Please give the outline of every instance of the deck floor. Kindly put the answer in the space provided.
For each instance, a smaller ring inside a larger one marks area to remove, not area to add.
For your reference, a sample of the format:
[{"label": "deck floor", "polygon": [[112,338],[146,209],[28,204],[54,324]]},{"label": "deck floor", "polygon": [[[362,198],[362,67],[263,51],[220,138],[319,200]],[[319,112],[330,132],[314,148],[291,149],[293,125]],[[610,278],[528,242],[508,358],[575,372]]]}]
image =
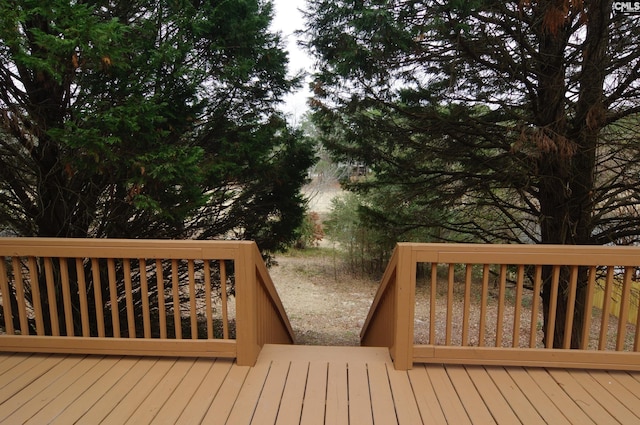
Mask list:
[{"label": "deck floor", "polygon": [[640,424],[640,372],[595,371],[512,367],[417,365],[410,371],[395,371],[386,349],[353,347],[272,346],[264,347],[255,367],[242,367],[227,359],[116,357],[0,353],[0,423],[113,424],[181,423],[186,424],[385,424],[565,424]]}]

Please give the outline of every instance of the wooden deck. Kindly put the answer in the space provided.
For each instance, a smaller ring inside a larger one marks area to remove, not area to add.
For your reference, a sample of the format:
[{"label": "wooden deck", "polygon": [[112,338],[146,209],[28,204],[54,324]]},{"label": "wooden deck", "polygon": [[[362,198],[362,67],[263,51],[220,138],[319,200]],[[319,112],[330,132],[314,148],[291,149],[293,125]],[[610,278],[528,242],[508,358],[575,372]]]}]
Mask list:
[{"label": "wooden deck", "polygon": [[265,345],[254,367],[239,366],[231,359],[196,358],[91,356],[52,354],[0,353],[0,423],[113,424],[181,423],[188,424],[410,424],[545,424],[640,424],[640,372],[577,370],[511,367],[416,365],[409,371],[395,370],[386,349],[363,347],[326,347]]}]

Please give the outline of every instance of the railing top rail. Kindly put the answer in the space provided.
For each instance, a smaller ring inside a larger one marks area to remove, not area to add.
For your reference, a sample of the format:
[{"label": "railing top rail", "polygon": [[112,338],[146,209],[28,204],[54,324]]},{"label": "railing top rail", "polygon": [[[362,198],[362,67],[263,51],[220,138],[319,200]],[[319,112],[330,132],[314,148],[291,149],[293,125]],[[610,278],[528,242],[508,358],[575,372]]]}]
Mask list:
[{"label": "railing top rail", "polygon": [[87,258],[95,257],[104,258],[135,258],[158,259],[237,259],[240,246],[256,244],[252,241],[191,240],[116,239],[93,239],[71,238],[67,239],[55,238],[0,238],[0,255],[7,256],[51,256],[72,258],[76,257]]},{"label": "railing top rail", "polygon": [[640,266],[640,251],[638,247],[628,246],[610,246],[519,244],[468,244],[446,243],[399,243],[398,246],[409,248],[416,253],[417,262],[455,263],[463,260],[467,263],[488,264],[498,263],[505,264],[527,264],[579,266]]}]

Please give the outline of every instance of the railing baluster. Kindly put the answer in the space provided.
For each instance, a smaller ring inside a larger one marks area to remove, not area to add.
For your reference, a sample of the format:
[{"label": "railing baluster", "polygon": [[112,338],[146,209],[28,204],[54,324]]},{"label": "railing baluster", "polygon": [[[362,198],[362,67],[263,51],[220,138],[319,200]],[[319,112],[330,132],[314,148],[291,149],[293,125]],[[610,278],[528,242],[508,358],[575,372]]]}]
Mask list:
[{"label": "railing baluster", "polygon": [[124,258],[123,261],[124,285],[127,317],[128,331],[128,338],[135,338],[136,336],[135,317],[134,313],[133,298],[132,279],[131,272],[131,262],[129,258]]},{"label": "railing baluster", "polygon": [[110,297],[111,316],[112,318],[113,335],[116,339],[120,337],[120,330],[119,309],[117,288],[116,279],[116,272],[115,261],[112,257],[107,260],[108,268],[108,274]]},{"label": "railing baluster", "polygon": [[21,261],[19,257],[13,257],[12,260],[14,280],[15,289],[18,308],[19,320],[21,329],[20,330],[22,335],[29,335],[28,319],[26,309],[26,303]]},{"label": "railing baluster", "polygon": [[565,322],[564,333],[563,348],[568,350],[571,346],[572,332],[577,288],[578,266],[572,266],[570,272],[569,287],[569,291],[567,299]]},{"label": "railing baluster", "polygon": [[446,328],[445,345],[451,345],[452,333],[453,301],[454,295],[455,273],[454,268],[455,264],[450,263],[448,267],[447,309],[446,314]]},{"label": "railing baluster", "polygon": [[47,293],[47,297],[49,305],[49,312],[53,337],[54,336],[60,336],[60,326],[58,316],[57,302],[52,258],[47,257],[44,258],[45,274]]},{"label": "railing baluster", "polygon": [[512,347],[515,348],[519,346],[519,336],[520,332],[521,312],[522,304],[524,281],[524,265],[520,264],[518,267],[516,283],[516,295],[515,299],[513,320]]},{"label": "railing baluster", "polygon": [[542,266],[536,264],[534,274],[534,287],[532,297],[531,326],[530,327],[530,337],[529,348],[535,348],[537,343],[537,328],[539,313],[540,296],[542,283]]},{"label": "railing baluster", "polygon": [[140,278],[141,292],[141,300],[143,319],[143,335],[145,339],[151,338],[151,328],[150,309],[149,300],[148,281],[146,259],[142,258],[138,259],[139,265]]},{"label": "railing baluster", "polygon": [[467,346],[469,342],[469,323],[471,319],[470,310],[470,297],[472,281],[472,264],[466,264],[465,273],[465,288],[464,292],[463,315],[462,346]]},{"label": "railing baluster", "polygon": [[618,323],[616,347],[616,351],[622,351],[624,348],[626,336],[626,326],[628,320],[631,290],[631,283],[632,271],[630,267],[625,267],[621,301],[621,306],[618,318]]},{"label": "railing baluster", "polygon": [[81,317],[82,335],[84,337],[90,337],[90,328],[86,284],[83,261],[81,258],[76,258],[76,272],[78,279],[78,291],[80,306]]},{"label": "railing baluster", "polygon": [[584,306],[583,329],[580,346],[581,349],[588,349],[590,334],[592,318],[593,299],[595,290],[597,270],[595,266],[590,266],[588,272],[588,281],[587,288],[584,300],[585,306]]},{"label": "railing baluster", "polygon": [[196,293],[194,265],[194,260],[188,260],[188,271],[189,289],[190,311],[191,339],[198,339],[198,328],[196,306]]},{"label": "railing baluster", "polygon": [[605,350],[607,345],[607,340],[608,324],[612,300],[611,296],[613,288],[613,277],[614,269],[612,266],[608,266],[606,276],[604,296],[603,308],[601,312],[601,324],[598,347],[599,350]]},{"label": "railing baluster", "polygon": [[167,337],[167,330],[166,315],[165,298],[164,275],[164,271],[161,259],[156,259],[156,281],[157,285],[159,318],[160,338],[165,340]]},{"label": "railing baluster", "polygon": [[221,290],[221,301],[223,332],[223,339],[229,339],[229,328],[228,307],[227,284],[227,280],[226,265],[225,260],[220,260],[220,268]]},{"label": "railing baluster", "polygon": [[211,273],[210,260],[205,260],[203,266],[204,279],[205,293],[205,312],[207,332],[207,339],[214,339],[213,318],[212,299],[211,278]]},{"label": "railing baluster", "polygon": [[173,309],[173,314],[175,333],[175,339],[182,339],[181,306],[180,302],[179,287],[178,264],[178,260],[173,259],[171,264],[172,280],[172,287]]},{"label": "railing baluster", "polygon": [[437,283],[437,270],[438,264],[434,262],[431,265],[431,276],[430,299],[430,313],[429,336],[429,344],[433,345],[436,341],[436,319]]},{"label": "railing baluster", "polygon": [[98,337],[105,337],[104,307],[102,293],[102,286],[100,272],[100,266],[98,258],[91,258],[91,264],[93,287],[95,301],[95,305],[97,325]]},{"label": "railing baluster", "polygon": [[560,273],[560,267],[556,265],[557,266],[553,266],[552,278],[551,287],[551,294],[549,304],[549,313],[547,326],[546,333],[546,339],[545,344],[546,348],[552,348],[554,339],[555,329],[555,323],[557,310],[558,292]]},{"label": "railing baluster", "polygon": [[481,298],[480,301],[480,316],[478,344],[480,347],[484,347],[485,345],[486,317],[487,313],[488,291],[489,282],[490,268],[488,264],[484,264],[483,266]]},{"label": "railing baluster", "polygon": [[38,274],[38,269],[35,257],[31,256],[28,259],[29,279],[31,284],[32,298],[32,307],[34,311],[36,326],[36,331],[37,335],[41,336],[45,334],[44,328],[43,313],[42,308],[41,297]]},{"label": "railing baluster", "polygon": [[14,335],[15,333],[13,322],[13,313],[11,305],[11,294],[9,286],[9,279],[6,264],[7,259],[4,257],[0,257],[0,294],[3,300],[3,307],[5,331],[8,335]]},{"label": "railing baluster", "polygon": [[502,346],[502,339],[503,335],[505,302],[506,292],[507,266],[501,263],[500,268],[499,284],[498,307],[496,325],[496,337],[495,346],[498,347]]},{"label": "railing baluster", "polygon": [[[636,317],[635,329],[634,342],[634,346],[633,348],[635,352],[639,352],[640,350],[640,307],[638,313]],[[639,293],[636,299],[636,302],[639,302],[640,295]]]},{"label": "railing baluster", "polygon": [[66,333],[67,336],[74,336],[73,309],[71,297],[70,279],[67,258],[59,258],[61,283],[63,298],[63,305],[65,321]]}]

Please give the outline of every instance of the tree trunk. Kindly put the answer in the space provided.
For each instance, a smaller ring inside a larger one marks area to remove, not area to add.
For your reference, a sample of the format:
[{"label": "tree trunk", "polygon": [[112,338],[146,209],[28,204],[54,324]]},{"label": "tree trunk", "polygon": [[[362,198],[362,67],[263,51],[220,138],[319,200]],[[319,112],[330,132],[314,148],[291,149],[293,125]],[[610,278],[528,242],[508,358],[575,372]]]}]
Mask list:
[{"label": "tree trunk", "polygon": [[[581,348],[581,338],[584,327],[584,319],[587,283],[587,269],[581,266],[578,270],[576,294],[573,307],[574,309],[572,318],[568,318],[569,308],[570,278],[571,272],[570,268],[565,266],[560,267],[557,296],[557,304],[554,322],[549,322],[549,313],[553,288],[552,284],[553,274],[553,268],[547,265],[543,270],[543,287],[542,292],[544,323],[544,333],[545,343],[551,336],[553,348],[568,348],[577,349]],[[569,345],[565,346],[564,342],[567,328],[567,322],[571,320]],[[549,336],[551,323],[554,326],[553,335]]]},{"label": "tree trunk", "polygon": [[[540,180],[539,199],[541,214],[541,243],[546,244],[590,244],[593,227],[591,217],[593,209],[594,174],[597,143],[604,118],[602,98],[605,70],[604,62],[607,41],[606,32],[609,16],[606,2],[596,1],[589,6],[582,72],[579,82],[580,89],[573,118],[568,114],[564,51],[568,38],[566,33],[570,21],[554,28],[546,27],[544,17],[558,9],[561,2],[550,2],[539,3],[540,26],[538,30],[540,56],[546,60],[540,61],[536,114],[540,132],[537,139],[540,154],[538,166]],[[586,300],[587,269],[579,268],[573,319],[567,317],[570,279],[570,268],[562,267],[559,274],[556,312],[553,335],[553,347],[562,348],[567,321],[572,319],[570,348],[580,348],[580,337],[583,329]],[[542,293],[544,317],[545,341],[550,333],[549,313],[552,288],[552,267],[544,267]]]}]

